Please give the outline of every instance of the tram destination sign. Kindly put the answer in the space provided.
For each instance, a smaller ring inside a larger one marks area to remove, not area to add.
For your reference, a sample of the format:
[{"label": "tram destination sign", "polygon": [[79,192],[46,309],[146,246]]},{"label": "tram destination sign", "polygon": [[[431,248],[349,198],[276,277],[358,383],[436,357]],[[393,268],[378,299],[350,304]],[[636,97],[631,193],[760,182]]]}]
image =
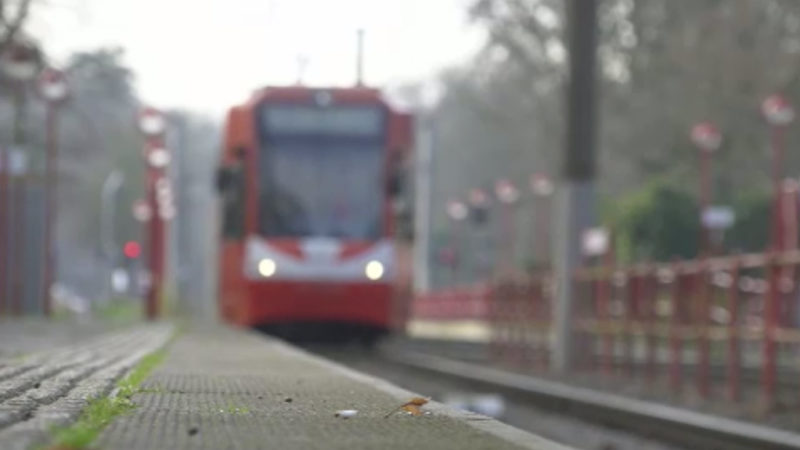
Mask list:
[{"label": "tram destination sign", "polygon": [[370,105],[364,106],[343,105],[330,107],[326,107],[295,105],[268,105],[265,110],[262,119],[262,124],[269,134],[359,136],[364,137],[381,135],[384,131],[382,110],[378,107]]}]

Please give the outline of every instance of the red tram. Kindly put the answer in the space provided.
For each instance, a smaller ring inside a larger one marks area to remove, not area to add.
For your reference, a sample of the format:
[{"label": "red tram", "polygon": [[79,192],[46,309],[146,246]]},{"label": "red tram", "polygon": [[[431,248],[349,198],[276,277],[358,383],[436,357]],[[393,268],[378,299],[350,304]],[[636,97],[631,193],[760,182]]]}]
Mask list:
[{"label": "red tram", "polygon": [[218,183],[224,207],[220,251],[220,307],[223,318],[238,325],[252,326],[289,339],[318,338],[332,339],[354,335],[370,341],[390,330],[395,311],[397,281],[403,271],[398,262],[395,236],[396,218],[394,201],[401,191],[401,165],[413,141],[411,117],[393,110],[382,98],[379,91],[363,87],[320,89],[299,86],[291,87],[269,87],[255,93],[247,103],[232,108],[228,114]]}]

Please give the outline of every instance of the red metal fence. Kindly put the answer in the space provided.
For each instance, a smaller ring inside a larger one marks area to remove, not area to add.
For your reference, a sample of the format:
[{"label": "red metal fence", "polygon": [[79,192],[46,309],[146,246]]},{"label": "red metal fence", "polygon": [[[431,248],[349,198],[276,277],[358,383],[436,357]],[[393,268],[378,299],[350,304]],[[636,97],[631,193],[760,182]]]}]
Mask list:
[{"label": "red metal fence", "polygon": [[487,319],[489,315],[489,306],[490,286],[483,284],[469,286],[462,286],[440,291],[432,292],[416,297],[412,304],[411,317],[437,320],[480,319]]},{"label": "red metal fence", "polygon": [[[768,404],[774,404],[779,381],[800,378],[800,290],[798,286],[800,250],[778,254],[758,254],[700,260],[618,267],[583,268],[575,274],[576,309],[572,326],[580,349],[577,363],[578,369],[596,371],[601,374],[664,382],[677,393],[692,384],[702,398],[722,395],[734,401],[742,399],[742,386],[745,380],[757,383],[762,399]],[[496,280],[491,285],[447,290],[416,299],[412,316],[433,319],[461,317],[483,318],[491,330],[490,353],[500,363],[514,366],[544,369],[548,367],[552,336],[553,280],[548,273],[530,277]]]}]

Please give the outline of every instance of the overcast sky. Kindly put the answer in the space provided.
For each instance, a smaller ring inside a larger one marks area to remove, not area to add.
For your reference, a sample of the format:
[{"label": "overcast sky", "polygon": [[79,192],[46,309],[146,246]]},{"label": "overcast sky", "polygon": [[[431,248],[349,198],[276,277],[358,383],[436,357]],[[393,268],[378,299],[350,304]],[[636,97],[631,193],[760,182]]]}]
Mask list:
[{"label": "overcast sky", "polygon": [[32,30],[50,54],[62,61],[71,51],[108,46],[120,46],[126,49],[126,61],[136,72],[140,93],[145,101],[161,107],[181,107],[216,114],[245,99],[254,88],[267,84],[294,83],[298,73],[298,56],[304,56],[309,60],[304,79],[309,85],[349,85],[355,78],[355,30],[363,26],[366,32],[366,80],[368,84],[383,86],[434,76],[439,69],[463,60],[480,45],[482,33],[466,21],[466,0],[52,0],[38,7]]}]

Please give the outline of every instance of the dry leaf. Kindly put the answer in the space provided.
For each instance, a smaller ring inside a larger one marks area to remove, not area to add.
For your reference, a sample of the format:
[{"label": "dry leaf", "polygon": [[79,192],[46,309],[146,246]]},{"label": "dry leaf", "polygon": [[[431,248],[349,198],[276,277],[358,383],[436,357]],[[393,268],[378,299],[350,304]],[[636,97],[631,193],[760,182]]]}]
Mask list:
[{"label": "dry leaf", "polygon": [[414,416],[418,416],[422,415],[421,406],[427,404],[429,400],[425,398],[419,397],[414,397],[406,403],[393,410],[386,414],[385,418],[387,418],[396,412],[402,410],[407,412]]}]

